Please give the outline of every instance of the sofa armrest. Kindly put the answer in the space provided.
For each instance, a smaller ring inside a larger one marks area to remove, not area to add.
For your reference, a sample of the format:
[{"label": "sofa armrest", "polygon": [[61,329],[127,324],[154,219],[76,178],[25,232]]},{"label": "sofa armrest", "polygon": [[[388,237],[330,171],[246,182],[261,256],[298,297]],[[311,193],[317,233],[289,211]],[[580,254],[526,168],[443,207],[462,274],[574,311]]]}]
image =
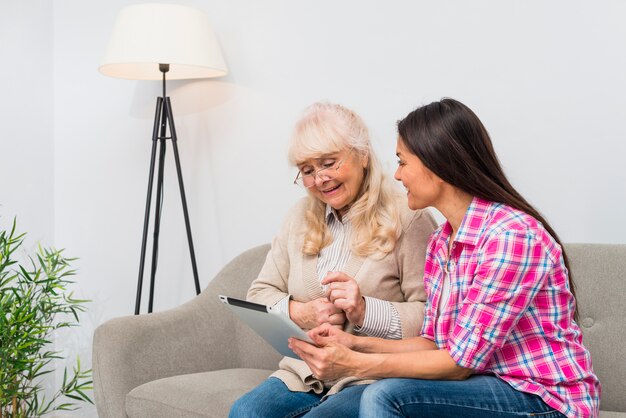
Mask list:
[{"label": "sofa armrest", "polygon": [[106,322],[95,329],[93,345],[94,392],[100,418],[115,417],[125,418],[125,395],[136,387],[150,381],[176,375],[201,372],[232,367],[237,361],[237,353],[227,350],[234,342],[232,317],[223,317],[220,306],[209,299],[210,292],[206,292],[180,307],[166,311],[145,315],[121,317]]},{"label": "sofa armrest", "polygon": [[281,356],[236,318],[219,300],[217,295],[222,294],[244,298],[251,281],[257,276],[270,246],[265,244],[246,251],[227,264],[216,276],[201,294],[185,304],[167,311],[144,315],[122,317],[105,322],[95,330],[93,342],[93,370],[95,401],[100,418],[126,418],[125,405],[126,395],[136,387],[154,380],[178,375],[233,368],[251,368],[276,369]]}]

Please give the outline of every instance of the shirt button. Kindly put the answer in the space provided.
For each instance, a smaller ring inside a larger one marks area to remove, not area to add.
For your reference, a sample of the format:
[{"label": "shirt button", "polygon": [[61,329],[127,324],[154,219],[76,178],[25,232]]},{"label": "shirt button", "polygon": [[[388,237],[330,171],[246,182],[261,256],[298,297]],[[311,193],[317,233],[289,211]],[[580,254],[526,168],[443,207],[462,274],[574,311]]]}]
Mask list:
[{"label": "shirt button", "polygon": [[479,334],[480,332],[479,328],[474,328],[473,333],[475,334]]},{"label": "shirt button", "polygon": [[449,269],[451,272],[455,270],[455,263],[454,261],[450,261],[449,265]]}]

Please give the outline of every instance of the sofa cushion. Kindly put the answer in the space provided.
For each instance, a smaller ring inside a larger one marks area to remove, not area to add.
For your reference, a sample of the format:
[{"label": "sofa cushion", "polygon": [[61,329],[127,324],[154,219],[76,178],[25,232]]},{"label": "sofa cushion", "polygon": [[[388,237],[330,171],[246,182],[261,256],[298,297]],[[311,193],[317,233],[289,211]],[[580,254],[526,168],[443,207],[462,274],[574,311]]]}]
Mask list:
[{"label": "sofa cushion", "polygon": [[571,269],[576,288],[577,300],[580,316],[580,323],[583,334],[583,343],[591,353],[594,371],[598,377],[602,386],[600,408],[602,410],[626,412],[626,392],[624,388],[624,378],[626,374],[626,345],[622,342],[626,331],[626,305],[623,298],[626,293],[626,268],[625,245],[609,245],[569,244],[565,246],[571,261]]},{"label": "sofa cushion", "polygon": [[226,417],[234,401],[266,379],[274,371],[258,369],[243,369],[239,368],[175,376],[149,382],[133,389],[126,397],[126,413],[131,418],[165,418],[178,417],[183,418],[216,417]]},{"label": "sofa cushion", "polygon": [[601,411],[599,417],[600,418],[626,418],[626,413],[624,412],[617,412],[605,411]]}]

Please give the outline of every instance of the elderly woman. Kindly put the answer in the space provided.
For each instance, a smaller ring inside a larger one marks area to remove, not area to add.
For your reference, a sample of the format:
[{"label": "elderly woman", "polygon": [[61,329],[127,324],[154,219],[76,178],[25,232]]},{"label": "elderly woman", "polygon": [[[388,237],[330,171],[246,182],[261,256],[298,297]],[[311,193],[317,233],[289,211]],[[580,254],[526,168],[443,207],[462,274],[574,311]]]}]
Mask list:
[{"label": "elderly woman", "polygon": [[[416,335],[422,324],[425,296],[422,277],[427,240],[437,224],[427,211],[411,211],[406,206],[405,199],[384,175],[371,147],[368,131],[362,119],[349,109],[336,104],[316,103],[307,109],[295,128],[289,151],[290,160],[299,170],[296,180],[309,194],[291,210],[279,234],[274,240],[264,266],[248,292],[248,300],[277,307],[303,329],[312,329],[324,323],[358,334],[390,339],[399,339]],[[357,416],[360,394],[368,382],[348,375],[335,377],[331,380],[318,380],[303,361],[284,357],[278,370],[264,382],[238,400],[231,410],[230,417],[242,417]]]}]

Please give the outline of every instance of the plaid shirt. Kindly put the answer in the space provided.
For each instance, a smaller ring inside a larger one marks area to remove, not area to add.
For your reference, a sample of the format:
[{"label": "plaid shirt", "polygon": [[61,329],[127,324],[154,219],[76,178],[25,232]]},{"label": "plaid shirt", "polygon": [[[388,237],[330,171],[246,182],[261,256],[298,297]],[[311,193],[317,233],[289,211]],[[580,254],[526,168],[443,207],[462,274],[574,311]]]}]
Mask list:
[{"label": "plaid shirt", "polygon": [[[447,222],[434,232],[429,243],[425,266],[425,285],[428,297],[422,335],[448,351],[457,364],[480,373],[492,373],[519,391],[538,395],[551,407],[569,417],[598,417],[599,411],[600,383],[593,372],[590,354],[582,344],[581,330],[573,319],[575,302],[570,290],[560,247],[539,222],[530,216],[511,207],[474,198],[468,209],[455,238],[448,258],[448,242],[453,228]],[[441,314],[437,314],[446,269],[449,275],[450,297]]]}]

